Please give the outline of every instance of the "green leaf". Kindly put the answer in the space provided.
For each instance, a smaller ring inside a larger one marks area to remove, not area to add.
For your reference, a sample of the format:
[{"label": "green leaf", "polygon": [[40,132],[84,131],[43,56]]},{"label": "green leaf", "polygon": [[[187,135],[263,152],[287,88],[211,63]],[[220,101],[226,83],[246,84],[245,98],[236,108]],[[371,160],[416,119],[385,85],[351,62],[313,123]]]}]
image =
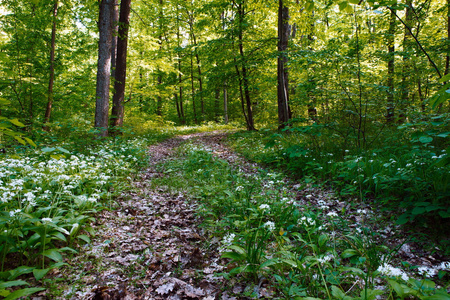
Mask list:
[{"label": "green leaf", "polygon": [[428,143],[432,142],[433,140],[433,138],[429,136],[421,136],[419,139],[420,142],[425,144]]},{"label": "green leaf", "polygon": [[4,300],[12,300],[27,296],[35,293],[41,291],[45,290],[45,288],[24,288],[26,289],[21,289],[14,292],[8,295]]},{"label": "green leaf", "polygon": [[37,146],[34,142],[34,141],[29,138],[25,137],[24,138],[28,143],[29,144],[34,147],[38,147]]},{"label": "green leaf", "polygon": [[22,266],[19,267],[13,270],[9,271],[10,274],[8,278],[10,280],[12,280],[24,274],[26,274],[31,273],[34,269],[34,267]]},{"label": "green leaf", "polygon": [[396,222],[398,225],[402,225],[405,224],[410,221],[410,215],[409,213],[405,213],[401,215],[400,216],[397,220]]},{"label": "green leaf", "polygon": [[90,238],[86,235],[82,235],[84,234],[77,236],[77,238],[82,240],[86,242],[88,244],[92,243],[91,242]]},{"label": "green leaf", "polygon": [[11,281],[1,282],[0,285],[0,289],[3,289],[8,287],[24,285],[29,285],[26,281],[20,280],[16,280],[18,281]]},{"label": "green leaf", "polygon": [[46,153],[53,152],[55,149],[56,151],[56,148],[48,147],[44,147],[46,148],[42,148],[41,151]]},{"label": "green leaf", "polygon": [[423,214],[426,210],[426,207],[418,206],[419,207],[415,207],[412,211],[412,214],[415,215]]},{"label": "green leaf", "polygon": [[387,279],[388,282],[397,294],[401,299],[404,299],[405,295],[404,289],[402,285],[395,281],[391,279]]},{"label": "green leaf", "polygon": [[340,2],[339,5],[338,3],[340,11],[344,11],[347,7],[348,6],[348,2],[346,1],[342,1],[344,2]]},{"label": "green leaf", "polygon": [[17,120],[19,119],[10,119],[9,121],[13,124],[19,127],[25,127],[25,125],[19,121]]},{"label": "green leaf", "polygon": [[24,145],[26,145],[25,139],[24,141],[21,137],[14,135],[16,136],[13,136],[18,142]]},{"label": "green leaf", "polygon": [[56,147],[56,149],[57,149],[64,153],[69,154],[71,153],[67,150],[61,147]]},{"label": "green leaf", "polygon": [[245,259],[245,255],[239,254],[235,252],[226,252],[222,254],[222,258],[227,258],[231,259],[235,261],[240,261],[244,259]]},{"label": "green leaf", "polygon": [[341,300],[349,300],[353,298],[348,296],[340,289],[340,288],[334,285],[332,287],[331,285],[332,294],[334,298]]},{"label": "green leaf", "polygon": [[235,245],[232,245],[228,247],[229,249],[233,250],[238,253],[241,254],[245,255],[246,253],[245,249],[239,246]]},{"label": "green leaf", "polygon": [[42,254],[47,257],[57,262],[61,262],[63,258],[62,257],[62,256],[58,250],[59,249],[51,249],[44,251]]},{"label": "green leaf", "polygon": [[360,4],[360,0],[349,0],[350,3],[358,5]]},{"label": "green leaf", "polygon": [[442,83],[446,81],[450,80],[450,73],[443,76],[443,77],[438,80],[438,82]]},{"label": "green leaf", "polygon": [[341,254],[342,258],[349,258],[355,256],[360,254],[356,251],[357,250],[352,249],[347,249]]},{"label": "green leaf", "polygon": [[296,268],[298,267],[298,263],[296,261],[289,259],[282,259],[282,263],[283,262],[287,264],[292,266],[292,267]]},{"label": "green leaf", "polygon": [[278,259],[274,258],[272,259],[270,259],[266,261],[260,265],[260,269],[264,269],[265,268],[279,263],[280,261]]},{"label": "green leaf", "polygon": [[426,300],[450,300],[450,295],[448,294],[437,294],[429,296],[421,297],[421,299]]},{"label": "green leaf", "polygon": [[50,270],[51,269],[47,268],[45,269],[35,269],[33,270],[33,274],[36,280],[39,280],[43,278]]},{"label": "green leaf", "polygon": [[320,234],[318,241],[319,247],[321,247],[325,245],[328,240],[328,236],[326,234],[322,234],[321,236]]}]

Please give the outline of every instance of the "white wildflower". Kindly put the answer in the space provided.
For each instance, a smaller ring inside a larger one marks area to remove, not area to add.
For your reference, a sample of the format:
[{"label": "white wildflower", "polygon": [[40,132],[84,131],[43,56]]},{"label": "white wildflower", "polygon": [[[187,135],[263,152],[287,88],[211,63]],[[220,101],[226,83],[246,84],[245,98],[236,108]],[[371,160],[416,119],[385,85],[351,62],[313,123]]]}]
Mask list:
[{"label": "white wildflower", "polygon": [[226,235],[223,239],[222,243],[227,246],[231,245],[234,240],[234,238],[237,236],[233,233],[229,233],[231,234]]},{"label": "white wildflower", "polygon": [[11,211],[9,213],[11,218],[12,217],[13,217],[21,212],[21,210],[19,209],[15,209],[17,210]]},{"label": "white wildflower", "polygon": [[270,206],[267,204],[261,204],[259,207],[260,210],[270,210]]},{"label": "white wildflower", "polygon": [[271,221],[267,221],[269,222],[266,222],[263,226],[268,228],[270,231],[274,231],[276,228],[275,223]]},{"label": "white wildflower", "polygon": [[45,223],[52,223],[53,222],[51,218],[42,218],[42,222]]},{"label": "white wildflower", "polygon": [[336,217],[339,215],[335,212],[333,211],[328,213],[327,212],[327,216],[332,217]]},{"label": "white wildflower", "polygon": [[377,271],[387,276],[401,277],[404,281],[407,281],[409,278],[407,274],[402,270],[398,268],[396,268],[388,264],[383,264],[378,267]]}]

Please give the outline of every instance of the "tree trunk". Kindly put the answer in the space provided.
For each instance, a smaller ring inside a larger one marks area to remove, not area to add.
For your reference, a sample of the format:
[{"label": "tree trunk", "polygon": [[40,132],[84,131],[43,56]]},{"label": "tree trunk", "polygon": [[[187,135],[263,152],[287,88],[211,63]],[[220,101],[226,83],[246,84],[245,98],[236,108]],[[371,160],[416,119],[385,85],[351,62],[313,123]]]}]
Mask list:
[{"label": "tree trunk", "polygon": [[216,122],[219,122],[220,120],[220,89],[218,86],[215,91],[215,97],[214,114],[214,118]]},{"label": "tree trunk", "polygon": [[445,75],[449,74],[450,62],[450,0],[447,0],[447,51],[445,67],[444,75]]},{"label": "tree trunk", "polygon": [[225,81],[223,89],[224,111],[224,123],[227,124],[228,124],[229,121],[228,116],[228,107],[227,90],[227,85]]},{"label": "tree trunk", "polygon": [[289,19],[289,11],[287,7],[283,5],[283,0],[279,0],[278,21],[278,66],[277,71],[278,83],[277,87],[278,97],[278,115],[279,129],[285,128],[288,124],[290,118],[289,99],[288,72],[286,65],[288,60],[286,51],[288,47],[288,41],[290,33],[290,27],[288,23]]},{"label": "tree trunk", "polygon": [[411,69],[410,66],[410,58],[412,51],[411,39],[412,35],[410,31],[412,28],[412,10],[411,8],[412,4],[412,0],[406,0],[405,23],[406,25],[404,30],[403,49],[403,65],[401,87],[401,98],[399,104],[399,111],[398,122],[403,124],[406,120],[406,111],[408,106],[409,100],[409,94],[410,84],[409,82]]},{"label": "tree trunk", "polygon": [[256,130],[254,124],[253,116],[252,105],[250,94],[250,89],[249,85],[248,72],[246,61],[246,58],[244,53],[243,42],[243,26],[245,13],[243,0],[238,6],[238,42],[239,52],[241,57],[242,79],[245,99],[247,111],[247,129],[250,131]]},{"label": "tree trunk", "polygon": [[116,77],[115,73],[116,71],[117,45],[118,38],[119,32],[118,34],[119,28],[119,17],[118,4],[118,0],[114,0],[113,19],[113,33],[111,51],[111,78],[115,79]]},{"label": "tree trunk", "polygon": [[389,56],[388,59],[388,68],[387,85],[388,89],[387,96],[386,119],[387,124],[393,124],[395,115],[394,98],[395,91],[394,84],[395,60],[395,33],[396,21],[395,10],[392,10],[390,16],[390,20],[387,39]]},{"label": "tree trunk", "polygon": [[[162,77],[162,72],[158,65],[157,74],[158,72],[157,79],[158,93],[157,100],[157,104],[156,113],[158,116],[162,116],[162,98],[160,94],[161,93]],[[164,8],[163,7],[163,0],[159,0],[159,21],[158,19],[159,25],[159,37],[158,35],[159,42],[158,40],[159,46],[159,53],[162,53],[162,44],[163,24],[163,16],[164,18],[163,12]]]},{"label": "tree trunk", "polygon": [[108,136],[108,124],[109,102],[110,79],[111,65],[111,52],[113,23],[112,21],[114,0],[101,0],[99,14],[99,36],[98,59],[97,75],[96,98],[95,127],[100,130],[99,136]]},{"label": "tree trunk", "polygon": [[120,14],[117,46],[116,73],[114,86],[113,104],[110,123],[112,127],[123,126],[124,108],[123,104],[124,100],[126,81],[127,53],[128,36],[129,26],[129,18],[131,6],[131,0],[122,0],[120,6]]},{"label": "tree trunk", "polygon": [[54,78],[55,74],[54,67],[55,55],[56,33],[56,26],[58,7],[58,0],[55,0],[53,10],[53,20],[51,36],[50,60],[49,80],[48,91],[48,97],[45,115],[44,120],[44,124],[43,128],[46,132],[50,129],[46,124],[50,122],[53,100],[53,96]]},{"label": "tree trunk", "polygon": [[198,124],[198,122],[196,110],[195,97],[194,79],[193,62],[193,58],[191,53],[190,62],[191,84],[192,96],[193,114],[195,124]]}]

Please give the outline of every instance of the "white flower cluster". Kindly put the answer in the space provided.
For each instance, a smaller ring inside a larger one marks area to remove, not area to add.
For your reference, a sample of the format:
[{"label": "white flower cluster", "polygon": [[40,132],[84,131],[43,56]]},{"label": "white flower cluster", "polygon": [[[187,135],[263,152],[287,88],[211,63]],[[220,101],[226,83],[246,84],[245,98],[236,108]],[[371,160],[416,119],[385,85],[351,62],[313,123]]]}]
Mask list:
[{"label": "white flower cluster", "polygon": [[264,224],[263,226],[267,228],[271,231],[274,231],[276,228],[276,226],[274,222],[270,221],[269,221],[265,223]]},{"label": "white flower cluster", "polygon": [[386,263],[384,264],[379,266],[377,270],[379,272],[387,276],[401,277],[403,279],[401,280],[407,281],[409,278],[409,276],[402,270]]},{"label": "white flower cluster", "polygon": [[265,211],[265,210],[270,211],[270,206],[267,204],[261,204],[259,207],[259,209]]},{"label": "white flower cluster", "polygon": [[302,217],[298,220],[298,222],[299,224],[307,227],[312,227],[316,225],[316,221],[309,217],[304,216]]},{"label": "white flower cluster", "polygon": [[434,267],[422,266],[418,267],[418,269],[417,270],[420,275],[424,275],[428,277],[432,277],[437,275],[440,270],[443,270],[450,271],[450,262],[442,262],[441,264]]}]

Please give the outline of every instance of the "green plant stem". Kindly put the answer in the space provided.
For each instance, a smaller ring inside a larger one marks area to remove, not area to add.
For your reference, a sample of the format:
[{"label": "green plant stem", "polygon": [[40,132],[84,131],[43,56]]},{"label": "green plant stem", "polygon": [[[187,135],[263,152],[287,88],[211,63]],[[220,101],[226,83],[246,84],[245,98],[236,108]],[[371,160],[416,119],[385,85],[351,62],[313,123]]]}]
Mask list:
[{"label": "green plant stem", "polygon": [[[324,285],[329,299],[332,299],[330,292],[327,285],[322,271],[322,267],[320,261],[319,264],[319,268],[318,268]],[[312,240],[309,229],[308,231],[307,229],[308,235],[308,237],[311,244],[312,242]],[[311,248],[313,252],[314,257],[318,257],[313,247],[311,247]]]}]

